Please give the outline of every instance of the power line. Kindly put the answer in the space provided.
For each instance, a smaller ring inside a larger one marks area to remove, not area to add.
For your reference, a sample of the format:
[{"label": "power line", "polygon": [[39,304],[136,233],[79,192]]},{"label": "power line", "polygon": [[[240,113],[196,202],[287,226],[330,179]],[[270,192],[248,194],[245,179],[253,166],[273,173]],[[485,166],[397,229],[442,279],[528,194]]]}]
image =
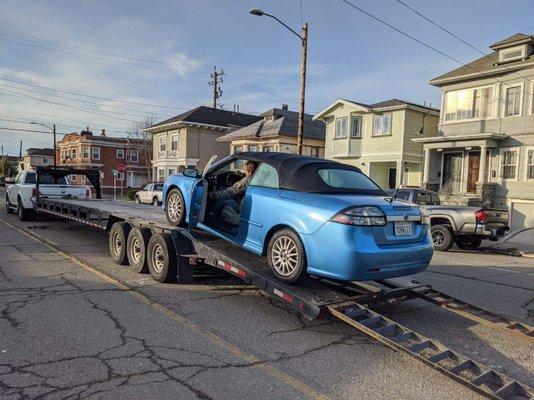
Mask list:
[{"label": "power line", "polygon": [[[4,127],[0,127],[0,130],[17,131],[29,132],[36,133],[40,133],[53,134],[53,132],[51,131],[44,131],[34,130],[24,129],[14,128]],[[56,134],[64,134],[66,133],[61,133],[57,132]]]},{"label": "power line", "polygon": [[303,7],[302,0],[297,0],[299,1],[300,9],[300,15],[301,25],[304,25],[303,11]]},{"label": "power line", "polygon": [[151,107],[185,110],[189,108],[184,107],[172,106],[155,104],[136,102],[105,97],[99,96],[89,95],[77,92],[70,91],[52,88],[27,82],[23,82],[11,79],[5,78],[0,78],[1,80],[22,85],[30,86],[58,92],[80,96],[90,98],[117,102],[130,104]]},{"label": "power line", "polygon": [[[33,126],[33,122],[38,122],[48,124],[54,124],[54,122],[57,126],[61,126],[66,128],[81,129],[82,125],[86,126],[86,124],[80,124],[79,126],[71,125],[60,123],[49,121],[40,121],[37,119],[32,119],[34,120],[28,119],[17,119],[17,117],[13,117],[15,118],[0,118],[0,121],[11,122],[21,124],[32,124]],[[105,128],[107,132],[112,132],[117,133],[128,134],[129,132],[110,129],[109,128]],[[105,125],[103,124],[96,124],[99,125]]]}]

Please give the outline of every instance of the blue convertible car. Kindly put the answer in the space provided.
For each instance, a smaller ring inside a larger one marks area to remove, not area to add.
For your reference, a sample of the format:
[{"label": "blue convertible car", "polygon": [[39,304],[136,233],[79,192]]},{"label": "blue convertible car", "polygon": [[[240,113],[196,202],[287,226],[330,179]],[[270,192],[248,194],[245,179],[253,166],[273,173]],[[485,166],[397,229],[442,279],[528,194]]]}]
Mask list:
[{"label": "blue convertible car", "polygon": [[[168,222],[175,226],[187,224],[225,239],[256,254],[265,256],[274,275],[281,280],[292,284],[307,273],[342,280],[376,280],[413,274],[426,269],[433,255],[433,248],[428,234],[429,226],[417,206],[388,198],[376,184],[356,167],[317,158],[281,153],[238,153],[214,163],[209,162],[202,174],[193,168],[186,168],[183,173],[170,176],[165,183],[163,191],[163,202]],[[242,197],[235,199],[234,205],[221,205],[220,201],[211,200],[209,193],[230,187],[243,178],[242,167],[246,160],[254,161],[258,165]]]}]

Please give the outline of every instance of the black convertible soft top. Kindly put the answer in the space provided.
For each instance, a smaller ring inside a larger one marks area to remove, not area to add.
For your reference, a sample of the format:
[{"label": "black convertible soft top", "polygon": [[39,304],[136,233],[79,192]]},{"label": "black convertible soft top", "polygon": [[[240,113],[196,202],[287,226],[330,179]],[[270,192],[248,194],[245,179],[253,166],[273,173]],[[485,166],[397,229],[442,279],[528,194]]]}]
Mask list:
[{"label": "black convertible soft top", "polygon": [[316,171],[323,169],[340,169],[358,172],[363,174],[359,168],[349,165],[330,160],[321,159],[316,157],[306,156],[276,152],[242,152],[231,155],[235,158],[250,160],[270,165],[277,170],[279,177],[279,184],[281,189],[293,190],[318,193],[336,193],[359,194],[373,194],[382,195],[386,193],[377,186],[377,190],[361,189],[335,188],[327,185]]}]

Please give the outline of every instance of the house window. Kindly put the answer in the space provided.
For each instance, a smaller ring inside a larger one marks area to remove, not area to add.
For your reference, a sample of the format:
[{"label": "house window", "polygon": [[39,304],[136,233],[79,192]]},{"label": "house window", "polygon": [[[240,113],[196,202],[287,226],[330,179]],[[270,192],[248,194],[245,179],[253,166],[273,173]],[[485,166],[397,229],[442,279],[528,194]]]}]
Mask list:
[{"label": "house window", "polygon": [[274,146],[263,146],[262,151],[265,152],[273,152],[274,150]]},{"label": "house window", "polygon": [[234,146],[234,154],[237,153],[242,152],[243,150],[243,146]]},{"label": "house window", "polygon": [[166,149],[166,136],[165,134],[159,137],[159,148],[161,152],[164,152]]},{"label": "house window", "polygon": [[479,118],[487,118],[492,115],[493,105],[493,87],[485,87],[487,88],[470,89],[447,92],[445,95],[445,121],[452,121]]},{"label": "house window", "polygon": [[116,157],[119,158],[124,158],[124,149],[117,149],[116,152]]},{"label": "house window", "polygon": [[163,182],[165,180],[164,175],[165,177],[165,171],[162,167],[161,169],[158,169],[158,180],[159,182]]},{"label": "house window", "polygon": [[507,88],[506,93],[506,100],[505,105],[506,107],[505,112],[505,116],[511,116],[520,115],[520,105],[521,87],[519,86]]},{"label": "house window", "polygon": [[310,149],[310,155],[313,157],[319,157],[319,147],[315,146],[311,146]]},{"label": "house window", "polygon": [[347,117],[343,117],[341,118],[337,118],[335,121],[335,138],[346,138],[347,136]]},{"label": "house window", "polygon": [[129,154],[130,160],[130,162],[135,162],[136,164],[139,160],[139,157],[138,150],[130,150]]},{"label": "house window", "polygon": [[499,61],[502,62],[506,62],[515,61],[523,58],[524,57],[524,53],[525,47],[523,46],[519,46],[521,47],[516,47],[503,50],[502,49],[499,53]]},{"label": "house window", "polygon": [[527,155],[526,169],[527,179],[534,179],[534,149],[529,149]]},{"label": "house window", "polygon": [[100,160],[100,148],[98,147],[93,147],[92,150],[92,158],[95,160]]},{"label": "house window", "polygon": [[76,148],[72,148],[71,151],[71,159],[76,159],[77,157],[77,150]]},{"label": "house window", "polygon": [[373,136],[382,136],[391,135],[392,116],[391,112],[378,115],[374,115],[373,124]]},{"label": "house window", "polygon": [[248,151],[251,152],[257,152],[258,150],[258,146],[256,145],[249,145],[248,147]]},{"label": "house window", "polygon": [[87,147],[83,147],[82,150],[82,155],[83,159],[88,159],[89,157],[89,148]]},{"label": "house window", "polygon": [[353,116],[351,119],[351,137],[354,138],[361,138],[362,136],[362,117],[360,116]]},{"label": "house window", "polygon": [[124,180],[124,173],[122,172],[118,172],[117,175],[117,180],[122,181]]},{"label": "house window", "polygon": [[178,134],[172,134],[171,137],[171,150],[176,151],[174,150],[178,150]]},{"label": "house window", "polygon": [[168,172],[169,176],[175,174],[176,172],[176,170],[172,168],[168,170]]},{"label": "house window", "polygon": [[502,169],[501,171],[501,175],[503,179],[516,179],[517,167],[517,150],[508,150],[501,153],[501,165]]}]

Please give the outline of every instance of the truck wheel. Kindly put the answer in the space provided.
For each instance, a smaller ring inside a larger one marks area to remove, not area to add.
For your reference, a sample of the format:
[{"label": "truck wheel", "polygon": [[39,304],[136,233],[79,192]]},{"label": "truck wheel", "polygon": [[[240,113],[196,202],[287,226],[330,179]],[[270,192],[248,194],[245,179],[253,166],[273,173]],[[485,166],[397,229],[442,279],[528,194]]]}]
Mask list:
[{"label": "truck wheel", "polygon": [[127,254],[127,241],[128,235],[131,229],[131,225],[128,223],[123,221],[114,223],[110,231],[109,236],[109,248],[111,256],[114,262],[119,265],[127,265],[128,261]]},{"label": "truck wheel", "polygon": [[13,209],[11,208],[11,204],[10,204],[8,195],[6,194],[6,199],[5,205],[7,214],[13,214]]},{"label": "truck wheel", "polygon": [[181,191],[177,188],[173,188],[169,193],[166,198],[165,205],[165,211],[167,220],[171,225],[175,226],[179,226],[183,224],[185,215],[185,205],[183,197]]},{"label": "truck wheel", "polygon": [[154,197],[152,204],[157,207],[158,205],[159,207],[160,203],[157,197]]},{"label": "truck wheel", "polygon": [[457,246],[461,249],[466,250],[474,250],[479,248],[482,242],[482,239],[478,238],[475,236],[459,236],[455,238],[455,242]]},{"label": "truck wheel", "polygon": [[132,271],[139,273],[148,273],[147,258],[146,256],[148,243],[152,232],[147,228],[136,228],[131,229],[128,235],[127,244],[127,254],[128,262]]},{"label": "truck wheel", "polygon": [[177,273],[177,257],[171,235],[166,233],[161,234],[154,234],[150,239],[147,250],[148,266],[149,271],[154,280],[158,282],[172,282],[176,281]]},{"label": "truck wheel", "polygon": [[269,241],[267,249],[267,258],[268,264],[275,277],[280,280],[287,283],[293,283],[306,274],[306,257],[303,244],[297,234],[288,229],[282,229],[274,234]]},{"label": "truck wheel", "polygon": [[445,225],[435,225],[431,227],[431,232],[434,249],[440,251],[447,251],[453,244],[453,239],[454,241],[453,235],[449,227]]},{"label": "truck wheel", "polygon": [[21,200],[19,198],[17,211],[18,215],[20,221],[32,221],[35,217],[35,211],[32,209],[28,209],[24,208],[24,207]]}]

